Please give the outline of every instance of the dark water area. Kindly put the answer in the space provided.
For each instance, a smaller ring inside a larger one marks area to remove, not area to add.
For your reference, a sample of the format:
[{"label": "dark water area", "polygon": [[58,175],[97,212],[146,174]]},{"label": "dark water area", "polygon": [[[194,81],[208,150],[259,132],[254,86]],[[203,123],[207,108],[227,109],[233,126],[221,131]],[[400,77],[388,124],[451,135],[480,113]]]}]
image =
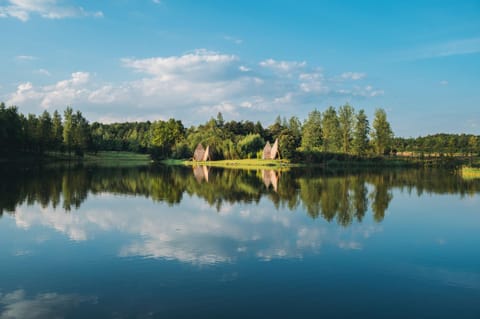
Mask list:
[{"label": "dark water area", "polygon": [[1,167],[0,175],[0,318],[295,318],[304,316],[330,318],[480,318],[480,180],[463,180],[455,171],[440,169],[416,169],[369,171],[328,171],[317,169],[293,169],[286,171],[250,171],[200,167],[151,166],[122,168],[74,167],[27,168]]}]

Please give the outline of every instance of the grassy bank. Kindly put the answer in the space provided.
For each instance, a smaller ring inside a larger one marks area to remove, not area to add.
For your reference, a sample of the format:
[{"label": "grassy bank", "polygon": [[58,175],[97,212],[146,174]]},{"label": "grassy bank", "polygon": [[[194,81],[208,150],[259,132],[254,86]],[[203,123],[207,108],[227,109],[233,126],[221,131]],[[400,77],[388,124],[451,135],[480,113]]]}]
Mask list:
[{"label": "grassy bank", "polygon": [[203,165],[213,167],[233,168],[238,169],[249,169],[253,170],[262,169],[280,169],[292,167],[296,167],[303,166],[302,164],[295,164],[291,163],[287,160],[273,160],[251,159],[240,159],[238,160],[225,160],[213,161],[199,162],[193,161],[171,160],[163,161],[164,164],[175,165],[185,165],[189,166],[198,165]]}]

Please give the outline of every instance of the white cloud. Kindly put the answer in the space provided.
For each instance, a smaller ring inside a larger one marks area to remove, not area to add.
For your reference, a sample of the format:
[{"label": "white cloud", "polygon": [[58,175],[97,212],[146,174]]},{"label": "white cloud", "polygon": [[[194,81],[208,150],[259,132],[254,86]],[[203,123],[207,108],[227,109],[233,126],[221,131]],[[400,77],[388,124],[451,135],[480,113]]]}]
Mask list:
[{"label": "white cloud", "polygon": [[340,95],[344,95],[348,96],[357,97],[370,98],[384,95],[386,93],[382,90],[376,89],[369,85],[362,87],[354,85],[351,89],[340,89],[336,90],[336,93]]},{"label": "white cloud", "polygon": [[36,69],[35,73],[47,76],[51,76],[51,73],[47,70],[42,68],[37,70]]},{"label": "white cloud", "polygon": [[162,57],[140,58],[124,58],[119,61],[127,76],[132,76],[136,79],[120,82],[100,82],[87,71],[73,72],[69,78],[45,86],[37,86],[29,82],[19,85],[16,91],[8,94],[7,101],[31,112],[38,112],[45,108],[82,107],[82,111],[90,121],[112,118],[116,121],[121,119],[142,118],[154,119],[153,114],[158,118],[167,118],[174,117],[185,121],[187,125],[206,120],[220,111],[224,112],[237,119],[251,117],[254,111],[256,119],[263,121],[271,118],[279,113],[302,115],[299,111],[305,108],[305,115],[315,105],[327,100],[342,98],[338,103],[343,103],[345,96],[367,98],[383,94],[382,90],[368,86],[364,87],[352,86],[350,82],[327,78],[318,67],[311,67],[304,61],[279,61],[272,59],[266,59],[258,64],[247,63],[238,56],[200,49],[182,55]]},{"label": "white cloud", "polygon": [[82,7],[63,5],[56,0],[8,0],[8,5],[0,6],[0,18],[5,18],[10,17],[18,19],[25,22],[29,20],[31,14],[35,14],[48,19],[58,19],[83,16],[103,17],[103,13],[101,11],[91,12],[85,11]]},{"label": "white cloud", "polygon": [[325,94],[329,92],[329,88],[326,83],[326,81],[322,73],[318,72],[314,72],[310,73],[302,73],[299,75],[300,87],[301,90],[306,93],[310,93]]},{"label": "white cloud", "polygon": [[366,77],[366,75],[365,73],[353,72],[345,72],[341,74],[341,78],[347,80],[358,80],[362,79]]},{"label": "white cloud", "polygon": [[36,60],[37,58],[37,57],[29,55],[17,55],[15,58],[15,60],[22,61],[29,61]]},{"label": "white cloud", "polygon": [[19,106],[27,102],[37,103],[44,109],[52,107],[64,107],[80,100],[87,95],[88,90],[83,87],[89,80],[90,75],[86,72],[76,72],[72,74],[70,79],[60,81],[55,84],[46,86],[39,88],[35,88],[31,82],[23,83],[17,86],[17,91],[11,94],[7,102],[8,105],[15,105]]},{"label": "white cloud", "polygon": [[271,69],[276,71],[285,72],[289,73],[290,72],[298,71],[306,67],[306,62],[304,61],[300,62],[296,61],[279,61],[272,59],[266,59],[268,60],[261,61],[259,65],[262,67]]}]

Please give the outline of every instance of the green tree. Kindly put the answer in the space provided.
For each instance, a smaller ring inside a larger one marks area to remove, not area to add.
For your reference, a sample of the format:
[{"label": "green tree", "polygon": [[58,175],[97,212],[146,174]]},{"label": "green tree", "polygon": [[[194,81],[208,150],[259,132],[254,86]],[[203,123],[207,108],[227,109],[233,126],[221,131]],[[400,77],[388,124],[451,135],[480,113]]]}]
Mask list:
[{"label": "green tree", "polygon": [[74,144],[74,123],[73,110],[71,107],[67,107],[64,113],[63,137],[63,141],[67,151],[70,154],[73,148]]},{"label": "green tree", "polygon": [[263,138],[258,134],[247,134],[243,139],[239,141],[238,146],[239,153],[240,153],[242,157],[247,158],[255,158],[258,151],[262,149],[264,146],[265,142]]},{"label": "green tree", "polygon": [[53,137],[52,130],[53,126],[52,119],[50,115],[46,109],[42,114],[39,119],[39,139],[40,151],[42,152],[47,149],[51,149],[53,145]]},{"label": "green tree", "polygon": [[184,139],[185,130],[183,124],[179,121],[173,119],[173,118],[166,121],[157,121],[152,124],[150,130],[151,141],[150,144],[153,150],[153,155],[158,158],[167,158],[172,155],[175,145]]},{"label": "green tree", "polygon": [[18,113],[17,107],[13,106],[7,108],[4,103],[0,103],[0,153],[18,152],[22,148],[24,141],[22,130],[23,130],[22,119],[22,115]]},{"label": "green tree", "polygon": [[393,133],[391,129],[390,124],[387,120],[386,112],[382,109],[377,109],[375,112],[375,116],[373,124],[372,138],[372,142],[376,152],[378,155],[382,155],[386,153],[390,149],[393,137]]},{"label": "green tree", "polygon": [[285,129],[285,126],[282,125],[282,120],[280,116],[277,116],[273,125],[272,125],[268,128],[269,136],[272,140],[274,140],[279,137],[279,136],[283,129]]},{"label": "green tree", "polygon": [[289,119],[288,124],[288,128],[294,140],[295,149],[301,145],[301,132],[302,126],[300,121],[297,116],[293,116]]},{"label": "green tree", "polygon": [[346,105],[340,107],[338,113],[339,129],[341,137],[341,145],[343,153],[348,154],[351,152],[351,143],[353,138],[353,134],[355,114],[354,108],[348,104],[344,104]]},{"label": "green tree", "polygon": [[352,145],[354,154],[359,155],[357,156],[362,156],[366,155],[368,149],[369,141],[368,135],[370,131],[369,122],[366,115],[364,110],[362,108],[356,116],[356,120],[353,134],[353,138]]},{"label": "green tree", "polygon": [[73,144],[75,151],[77,155],[83,155],[89,146],[91,141],[90,134],[90,129],[88,121],[85,119],[80,111],[77,111],[72,117]]},{"label": "green tree", "polygon": [[321,147],[322,139],[322,130],[321,125],[322,123],[321,112],[316,109],[309,113],[307,120],[303,126],[302,135],[302,141],[301,145],[304,150],[310,150]]},{"label": "green tree", "polygon": [[339,131],[339,122],[336,110],[331,106],[323,113],[322,124],[322,130],[323,150],[326,152],[334,152],[338,151],[339,139],[340,132]]},{"label": "green tree", "polygon": [[279,153],[280,151],[281,158],[290,160],[295,158],[296,152],[296,143],[293,132],[289,129],[284,129],[280,134],[278,138],[279,146]]},{"label": "green tree", "polygon": [[55,110],[53,114],[52,125],[52,148],[55,150],[61,150],[62,148],[63,136],[63,129],[62,120],[61,116],[57,110]]}]

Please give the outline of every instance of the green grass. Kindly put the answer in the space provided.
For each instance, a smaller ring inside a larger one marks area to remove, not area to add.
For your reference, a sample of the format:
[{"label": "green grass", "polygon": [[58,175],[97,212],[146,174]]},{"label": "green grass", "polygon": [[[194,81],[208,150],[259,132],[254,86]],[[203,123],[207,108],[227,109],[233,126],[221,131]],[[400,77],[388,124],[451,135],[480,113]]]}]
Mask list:
[{"label": "green grass", "polygon": [[274,169],[294,167],[303,166],[299,164],[293,164],[286,160],[273,160],[251,159],[241,159],[237,160],[230,160],[208,161],[205,162],[187,161],[180,162],[184,165],[192,166],[193,165],[203,165],[213,167],[235,168],[238,169],[249,169],[253,170],[262,169]]},{"label": "green grass", "polygon": [[464,166],[462,166],[461,171],[461,176],[465,179],[480,179],[480,168]]}]

